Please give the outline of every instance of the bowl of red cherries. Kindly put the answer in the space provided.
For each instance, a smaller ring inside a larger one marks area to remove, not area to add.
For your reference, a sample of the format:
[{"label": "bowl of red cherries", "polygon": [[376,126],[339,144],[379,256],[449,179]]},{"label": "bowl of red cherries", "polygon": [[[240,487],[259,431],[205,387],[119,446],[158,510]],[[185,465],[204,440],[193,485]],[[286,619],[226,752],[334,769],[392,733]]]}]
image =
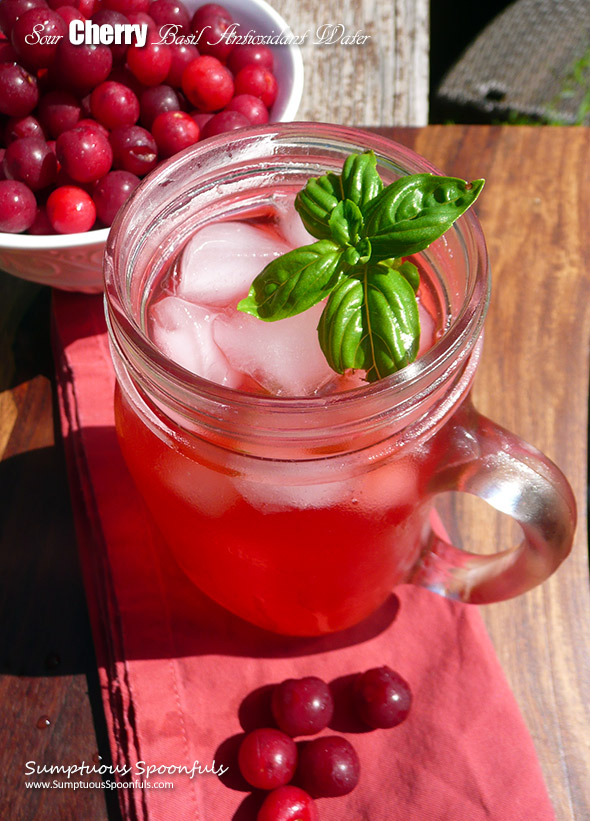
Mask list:
[{"label": "bowl of red cherries", "polygon": [[289,121],[295,117],[303,91],[303,66],[297,39],[281,16],[263,0],[223,0],[223,5],[195,0],[0,0],[0,268],[18,277],[68,290],[97,293],[102,287],[101,265],[105,241],[116,212],[142,179],[162,161],[205,138],[270,121]]}]

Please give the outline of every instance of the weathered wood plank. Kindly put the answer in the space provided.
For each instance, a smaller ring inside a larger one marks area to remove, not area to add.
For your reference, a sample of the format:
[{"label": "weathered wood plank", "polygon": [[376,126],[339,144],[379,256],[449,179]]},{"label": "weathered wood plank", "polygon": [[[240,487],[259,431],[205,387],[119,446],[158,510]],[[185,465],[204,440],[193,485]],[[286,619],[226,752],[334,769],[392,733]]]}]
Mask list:
[{"label": "weathered wood plank", "polygon": [[[426,125],[428,118],[429,0],[397,0],[387,3],[376,0],[360,0],[350,4],[335,0],[325,0],[320,4],[313,0],[274,0],[273,7],[282,14],[296,36],[306,36],[302,49],[305,73],[305,92],[296,119],[331,122],[354,126],[395,125]],[[363,44],[344,44],[346,37],[352,37],[358,32],[367,38]],[[334,41],[321,43],[322,36]]]}]

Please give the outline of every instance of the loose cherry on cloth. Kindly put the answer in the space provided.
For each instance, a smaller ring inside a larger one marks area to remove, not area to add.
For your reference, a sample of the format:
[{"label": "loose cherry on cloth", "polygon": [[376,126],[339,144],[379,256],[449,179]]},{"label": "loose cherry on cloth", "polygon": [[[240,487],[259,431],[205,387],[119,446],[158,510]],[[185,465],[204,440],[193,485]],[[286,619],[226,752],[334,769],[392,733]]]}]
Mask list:
[{"label": "loose cherry on cloth", "polygon": [[[353,743],[361,761],[361,779],[356,789],[345,797],[317,799],[321,821],[366,818],[376,821],[553,821],[553,814],[531,740],[500,667],[477,609],[441,598],[422,589],[405,584],[365,623],[342,633],[317,639],[290,639],[272,635],[236,619],[200,594],[180,572],[156,533],[126,471],[115,437],[112,398],[115,380],[110,360],[100,297],[55,292],[53,322],[61,417],[82,563],[114,764],[133,768],[141,761],[153,766],[226,764],[223,743],[243,732],[239,720],[241,702],[257,688],[289,678],[317,676],[329,682],[375,666],[388,665],[409,681],[414,696],[408,720],[394,729],[361,732],[336,713],[325,734],[341,733]],[[193,779],[184,774],[151,776],[176,783],[174,789],[119,789],[124,817],[162,821],[247,821],[257,813],[246,793],[224,783],[214,775],[197,773]],[[229,776],[238,774],[234,760]]]}]

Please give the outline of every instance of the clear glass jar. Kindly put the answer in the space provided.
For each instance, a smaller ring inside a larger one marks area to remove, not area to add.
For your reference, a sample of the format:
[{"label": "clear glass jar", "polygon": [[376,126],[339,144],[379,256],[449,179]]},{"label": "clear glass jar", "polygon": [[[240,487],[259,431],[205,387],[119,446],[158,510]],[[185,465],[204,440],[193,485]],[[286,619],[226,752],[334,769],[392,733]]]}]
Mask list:
[{"label": "clear glass jar", "polygon": [[[136,191],[118,216],[108,239],[105,261],[106,307],[112,353],[117,375],[116,418],[121,448],[135,482],[180,566],[198,587],[229,610],[269,630],[292,635],[313,635],[339,630],[361,621],[383,603],[397,583],[412,582],[464,601],[487,602],[515,596],[546,579],[571,549],[576,514],[572,492],[560,471],[540,453],[477,413],[468,394],[477,365],[490,284],[485,242],[476,216],[470,211],[420,257],[426,293],[437,311],[444,333],[424,355],[408,367],[377,383],[324,397],[288,398],[248,394],[201,379],[168,359],[149,339],[146,310],[163,274],[198,227],[272,205],[275,192],[298,191],[309,177],[340,169],[348,153],[373,149],[385,184],[404,174],[437,170],[410,150],[377,135],[326,124],[293,123],[267,126],[206,140],[161,165]],[[430,512],[437,493],[455,489],[476,494],[521,523],[524,541],[517,547],[487,557],[464,552],[443,541],[431,528]]]}]

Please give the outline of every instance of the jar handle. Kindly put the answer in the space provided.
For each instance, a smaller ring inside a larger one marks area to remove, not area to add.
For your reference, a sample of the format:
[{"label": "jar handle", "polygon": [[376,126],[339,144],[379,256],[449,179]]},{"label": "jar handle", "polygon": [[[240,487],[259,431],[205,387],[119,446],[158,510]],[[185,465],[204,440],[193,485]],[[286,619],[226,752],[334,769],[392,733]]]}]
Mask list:
[{"label": "jar handle", "polygon": [[496,602],[517,596],[538,585],[554,572],[571,550],[576,522],[576,504],[571,488],[562,473],[549,459],[515,435],[507,431],[479,413],[468,399],[448,424],[449,437],[428,488],[430,494],[435,495],[447,491],[462,491],[478,496],[497,510],[513,517],[521,526],[524,538],[518,546],[490,555],[479,555],[457,548],[432,531],[425,551],[410,581],[452,598],[478,604]]}]

